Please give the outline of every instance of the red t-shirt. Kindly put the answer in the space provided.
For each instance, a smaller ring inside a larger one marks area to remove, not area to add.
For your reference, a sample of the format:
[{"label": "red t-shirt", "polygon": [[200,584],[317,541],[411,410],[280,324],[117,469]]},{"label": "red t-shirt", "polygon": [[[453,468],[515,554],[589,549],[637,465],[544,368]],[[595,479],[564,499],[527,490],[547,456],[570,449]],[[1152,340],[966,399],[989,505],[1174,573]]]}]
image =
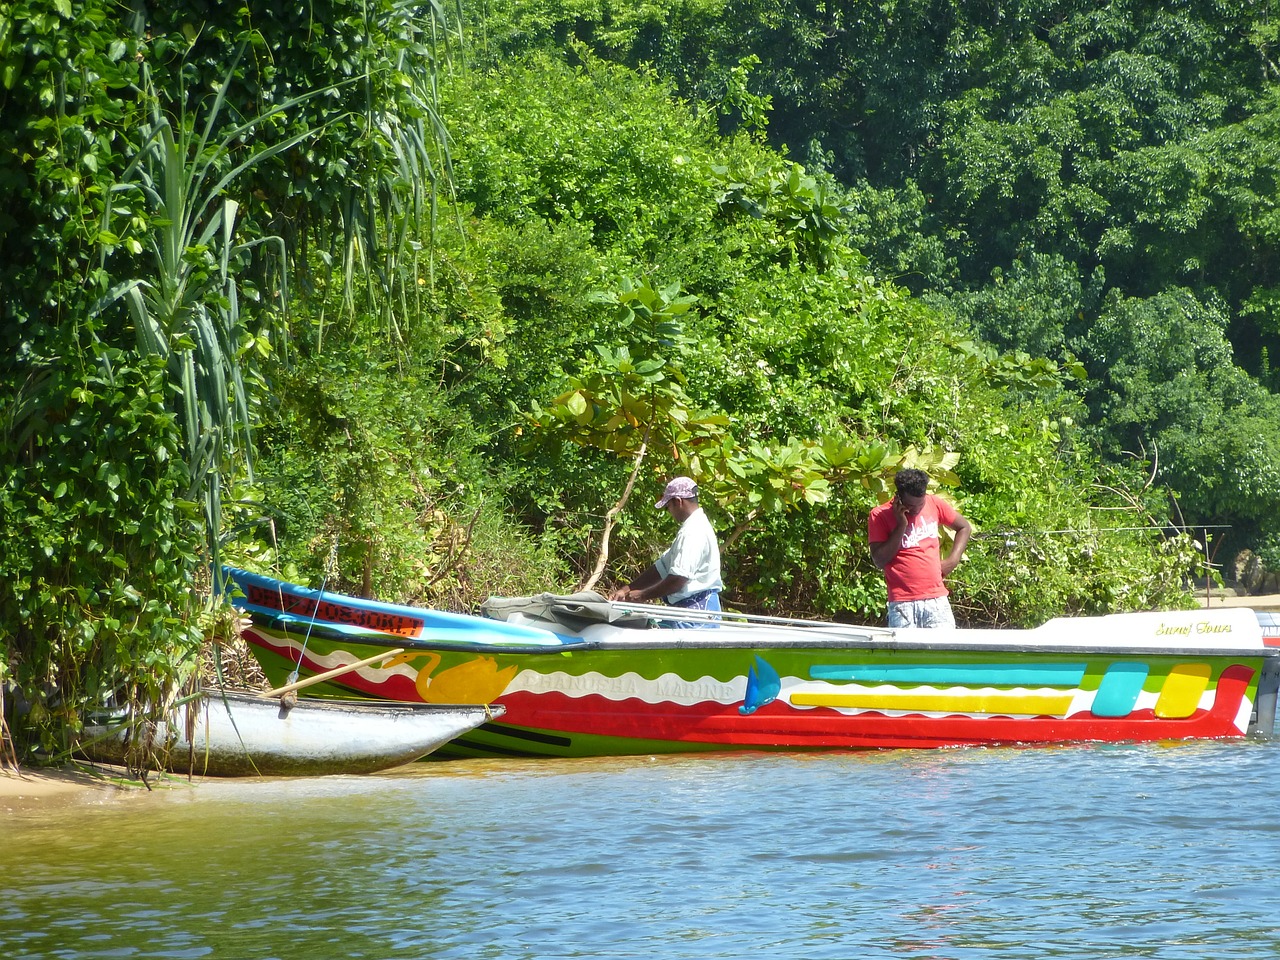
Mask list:
[{"label": "red t-shirt", "polygon": [[[902,536],[901,548],[884,570],[890,601],[899,602],[947,597],[949,593],[942,580],[939,529],[939,523],[953,528],[960,514],[946,501],[933,495],[927,495],[920,513],[910,519],[908,527]],[[868,521],[868,539],[870,543],[887,542],[897,523],[891,501],[872,509]]]}]

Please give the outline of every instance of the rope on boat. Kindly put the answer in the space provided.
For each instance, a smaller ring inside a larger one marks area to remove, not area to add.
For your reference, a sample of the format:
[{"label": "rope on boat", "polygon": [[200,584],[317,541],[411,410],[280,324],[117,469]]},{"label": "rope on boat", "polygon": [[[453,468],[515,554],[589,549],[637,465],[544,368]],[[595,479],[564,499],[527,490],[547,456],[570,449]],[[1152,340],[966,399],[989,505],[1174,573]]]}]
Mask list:
[{"label": "rope on boat", "polygon": [[[338,547],[338,539],[335,537],[331,545],[320,587],[317,593],[312,613],[308,621],[303,643],[298,653],[298,659],[288,678],[287,687],[297,682],[312,630],[317,621],[318,612],[329,577],[336,570]],[[281,694],[282,707],[288,700],[291,707],[297,700],[296,688],[292,688]],[[283,585],[277,587],[281,602],[281,610],[285,610],[283,595]]]},{"label": "rope on boat", "polygon": [[649,604],[618,601],[611,601],[611,608],[624,613],[632,613],[660,620],[726,622],[736,626],[760,626],[769,625],[839,633],[854,631],[892,636],[895,632],[892,628],[773,616],[735,612],[699,610],[660,604]]}]

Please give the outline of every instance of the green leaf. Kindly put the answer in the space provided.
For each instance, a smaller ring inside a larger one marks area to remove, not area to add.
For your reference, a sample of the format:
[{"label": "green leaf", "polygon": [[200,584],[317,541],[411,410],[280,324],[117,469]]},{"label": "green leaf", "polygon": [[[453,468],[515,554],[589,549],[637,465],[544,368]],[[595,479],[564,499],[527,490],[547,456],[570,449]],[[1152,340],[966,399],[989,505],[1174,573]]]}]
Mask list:
[{"label": "green leaf", "polygon": [[585,398],[580,391],[575,391],[565,399],[564,404],[573,417],[581,417],[588,411],[589,406]]}]

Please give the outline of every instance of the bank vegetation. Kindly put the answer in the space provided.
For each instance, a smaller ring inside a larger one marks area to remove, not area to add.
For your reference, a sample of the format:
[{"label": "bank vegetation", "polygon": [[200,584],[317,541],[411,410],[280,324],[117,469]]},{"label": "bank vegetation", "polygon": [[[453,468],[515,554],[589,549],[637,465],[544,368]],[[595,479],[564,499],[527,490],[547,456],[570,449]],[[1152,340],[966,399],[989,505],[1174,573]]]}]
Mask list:
[{"label": "bank vegetation", "polygon": [[160,712],[231,649],[235,627],[214,582],[224,562],[342,591],[470,611],[483,597],[608,583],[630,577],[672,533],[652,500],[670,474],[694,475],[725,546],[726,605],[754,612],[877,622],[887,598],[863,542],[866,516],[901,465],[923,466],[979,531],[952,584],[958,616],[970,624],[1031,625],[1053,616],[1187,605],[1189,580],[1223,547],[1280,555],[1280,418],[1270,360],[1280,337],[1276,28],[1267,5],[918,2],[834,5],[724,0],[403,5],[386,0],[120,6],[107,0],[20,0],[0,4],[0,413],[0,689],[19,754],[64,750],[88,710],[127,700]]}]

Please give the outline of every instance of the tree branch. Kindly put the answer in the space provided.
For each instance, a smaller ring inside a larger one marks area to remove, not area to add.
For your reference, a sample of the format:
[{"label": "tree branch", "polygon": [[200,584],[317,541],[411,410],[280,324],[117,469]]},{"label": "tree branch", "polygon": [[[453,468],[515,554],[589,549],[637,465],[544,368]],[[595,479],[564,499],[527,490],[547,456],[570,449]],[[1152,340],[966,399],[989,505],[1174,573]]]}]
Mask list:
[{"label": "tree branch", "polygon": [[632,470],[620,499],[606,514],[602,531],[600,553],[590,576],[576,588],[576,592],[592,590],[603,574],[607,564],[609,555],[609,539],[617,517],[625,507],[633,490],[642,463],[646,455],[650,434],[650,426],[646,426],[644,437],[634,458]]}]

